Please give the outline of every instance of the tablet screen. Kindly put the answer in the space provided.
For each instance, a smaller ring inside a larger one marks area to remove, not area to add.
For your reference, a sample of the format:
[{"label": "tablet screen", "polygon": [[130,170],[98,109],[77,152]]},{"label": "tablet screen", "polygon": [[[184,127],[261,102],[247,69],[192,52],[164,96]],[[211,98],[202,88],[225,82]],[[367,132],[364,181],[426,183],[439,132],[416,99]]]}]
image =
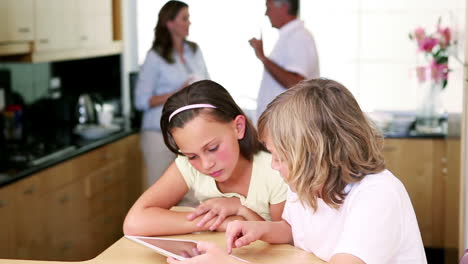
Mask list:
[{"label": "tablet screen", "polygon": [[[156,237],[132,236],[126,235],[125,237],[136,242],[152,249],[165,256],[171,257],[178,260],[182,260],[196,256],[202,254],[197,248],[197,241],[192,240],[176,239]],[[232,255],[229,256],[246,263],[250,263],[245,260]]]},{"label": "tablet screen", "polygon": [[149,247],[157,251],[161,254],[172,257],[179,260],[196,256],[201,254],[198,250],[196,241],[164,238],[150,237],[126,236],[128,238],[134,241]]}]

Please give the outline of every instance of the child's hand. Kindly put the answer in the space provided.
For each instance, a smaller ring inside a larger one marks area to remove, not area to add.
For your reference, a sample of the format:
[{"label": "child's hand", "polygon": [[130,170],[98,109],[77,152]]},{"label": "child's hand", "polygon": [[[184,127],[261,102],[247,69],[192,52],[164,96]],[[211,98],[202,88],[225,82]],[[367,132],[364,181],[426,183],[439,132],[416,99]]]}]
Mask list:
[{"label": "child's hand", "polygon": [[205,242],[198,242],[197,247],[200,252],[204,252],[204,254],[191,258],[181,261],[176,260],[172,258],[167,258],[167,262],[170,264],[198,264],[200,263],[205,264],[209,264],[213,263],[214,264],[225,263],[230,264],[241,263],[243,262],[238,261],[231,257],[227,254],[221,249],[213,243]]},{"label": "child's hand", "polygon": [[243,246],[248,245],[253,242],[260,239],[265,233],[265,223],[261,221],[233,221],[228,224],[226,232],[227,246],[227,251],[229,254],[232,252],[232,248],[238,248]]},{"label": "child's hand", "polygon": [[209,230],[216,230],[224,221],[228,216],[237,215],[240,207],[242,206],[240,202],[239,198],[234,197],[230,198],[214,198],[206,201],[200,204],[191,214],[187,215],[187,220],[192,220],[204,214],[203,218],[197,223],[198,228],[203,226],[212,220],[215,222],[209,226]]}]

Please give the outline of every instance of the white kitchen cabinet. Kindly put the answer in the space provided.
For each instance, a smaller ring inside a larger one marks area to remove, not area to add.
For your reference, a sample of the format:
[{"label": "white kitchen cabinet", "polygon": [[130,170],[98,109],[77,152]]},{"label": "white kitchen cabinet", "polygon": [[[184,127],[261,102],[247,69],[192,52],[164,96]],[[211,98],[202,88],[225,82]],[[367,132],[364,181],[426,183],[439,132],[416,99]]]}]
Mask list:
[{"label": "white kitchen cabinet", "polygon": [[34,42],[35,46],[34,51],[43,51],[67,49],[78,47],[77,20],[77,11],[76,13],[77,4],[77,0],[35,0],[35,29],[36,33]]},{"label": "white kitchen cabinet", "polygon": [[4,43],[13,42],[19,42],[32,41],[34,32],[33,31],[33,0],[0,0],[0,42]]},{"label": "white kitchen cabinet", "polygon": [[74,49],[82,47],[96,47],[112,44],[112,4],[111,0],[102,0],[98,1],[88,0],[37,0],[35,11],[36,13],[36,30],[37,32],[35,41],[36,47],[35,51],[46,51],[55,50]]},{"label": "white kitchen cabinet", "polygon": [[78,3],[78,14],[77,26],[79,34],[79,42],[81,47],[90,47],[107,45],[113,41],[112,30],[112,0],[102,0],[98,1],[90,0],[80,0]]}]

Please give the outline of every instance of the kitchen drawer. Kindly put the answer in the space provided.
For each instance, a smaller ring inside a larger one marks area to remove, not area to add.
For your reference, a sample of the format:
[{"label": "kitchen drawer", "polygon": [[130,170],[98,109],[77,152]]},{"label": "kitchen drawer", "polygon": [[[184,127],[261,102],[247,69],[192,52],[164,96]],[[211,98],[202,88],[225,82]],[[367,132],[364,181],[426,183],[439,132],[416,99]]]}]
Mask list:
[{"label": "kitchen drawer", "polygon": [[40,178],[42,186],[41,193],[50,193],[50,192],[68,184],[78,179],[81,175],[74,172],[72,165],[72,161],[67,161],[42,171],[34,175],[34,177]]},{"label": "kitchen drawer", "polygon": [[51,193],[44,198],[43,207],[44,212],[47,216],[47,223],[51,229],[65,225],[68,226],[82,219],[86,219],[89,215],[89,210],[87,204],[88,200],[85,195],[84,180],[79,180]]},{"label": "kitchen drawer", "polygon": [[104,167],[97,170],[89,175],[85,180],[86,194],[87,197],[93,197],[96,193],[101,192],[121,180],[123,175],[122,166],[123,161],[118,160],[108,164]]},{"label": "kitchen drawer", "polygon": [[89,205],[90,217],[93,217],[107,210],[112,207],[122,208],[126,208],[125,205],[125,200],[126,196],[125,189],[125,185],[120,182],[111,186],[104,191],[93,196],[89,201]]},{"label": "kitchen drawer", "polygon": [[122,159],[120,148],[114,143],[99,148],[78,157],[73,160],[73,169],[75,172],[79,172],[80,176],[86,176],[92,173],[105,166],[109,163],[112,163]]}]

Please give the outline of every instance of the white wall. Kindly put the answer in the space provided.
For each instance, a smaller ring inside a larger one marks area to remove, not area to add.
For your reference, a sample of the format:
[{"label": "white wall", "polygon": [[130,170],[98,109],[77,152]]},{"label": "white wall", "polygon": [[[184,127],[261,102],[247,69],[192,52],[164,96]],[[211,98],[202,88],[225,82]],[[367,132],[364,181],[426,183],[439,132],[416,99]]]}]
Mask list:
[{"label": "white wall", "polygon": [[[320,54],[322,76],[340,81],[353,91],[359,102],[365,110],[415,110],[423,93],[417,83],[413,71],[417,61],[416,44],[408,39],[408,34],[419,25],[430,31],[435,30],[438,17],[442,17],[443,24],[459,29],[460,18],[464,17],[464,1],[456,0],[391,0],[330,0],[326,1],[316,0],[302,1],[302,17],[315,36]],[[450,85],[445,92],[445,106],[449,111],[461,109],[461,100],[456,100],[458,105],[453,105],[451,89]],[[460,32],[455,32],[456,37],[460,37]]]}]

